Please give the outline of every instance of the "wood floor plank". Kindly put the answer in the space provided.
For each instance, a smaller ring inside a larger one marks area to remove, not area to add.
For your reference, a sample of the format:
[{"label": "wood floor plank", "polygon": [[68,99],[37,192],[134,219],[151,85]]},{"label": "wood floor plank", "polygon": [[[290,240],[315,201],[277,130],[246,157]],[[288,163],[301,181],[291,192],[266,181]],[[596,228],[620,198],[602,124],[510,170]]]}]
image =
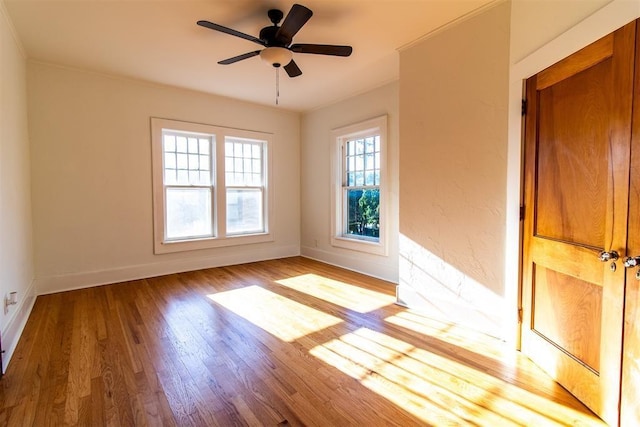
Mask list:
[{"label": "wood floor plank", "polygon": [[6,373],[0,382],[0,425],[183,426],[293,426],[556,425],[603,425],[593,414],[524,357],[493,338],[427,318],[393,303],[396,289],[390,283],[300,257],[283,259],[176,274],[39,297]]}]

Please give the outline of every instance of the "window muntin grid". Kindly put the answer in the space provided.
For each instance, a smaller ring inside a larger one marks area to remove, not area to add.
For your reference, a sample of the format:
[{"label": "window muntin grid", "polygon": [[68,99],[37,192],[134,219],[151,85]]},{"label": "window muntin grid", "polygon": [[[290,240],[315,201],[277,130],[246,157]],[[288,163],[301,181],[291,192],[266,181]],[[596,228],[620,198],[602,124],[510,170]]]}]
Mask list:
[{"label": "window muntin grid", "polygon": [[225,181],[227,187],[259,187],[263,186],[263,147],[265,143],[261,141],[253,141],[236,138],[225,138]]},{"label": "window muntin grid", "polygon": [[205,135],[164,129],[162,135],[163,177],[165,197],[165,239],[168,241],[210,237],[214,237],[213,218],[213,188],[212,184],[213,162],[213,144],[215,139],[214,135]]},{"label": "window muntin grid", "polygon": [[351,238],[378,241],[380,228],[379,210],[381,166],[380,155],[381,157],[380,135],[375,134],[345,140],[343,147],[343,202],[342,236]]},{"label": "window muntin grid", "polygon": [[210,186],[212,181],[212,169],[211,152],[213,141],[213,136],[205,135],[198,135],[180,132],[170,131],[163,131],[163,153],[164,185],[192,186]]},{"label": "window muntin grid", "polygon": [[380,135],[370,136],[346,141],[344,145],[344,187],[359,187],[380,186]]},{"label": "window muntin grid", "polygon": [[227,215],[227,235],[233,235],[261,233],[265,232],[264,204],[264,149],[267,142],[231,137],[225,137],[225,176]]}]

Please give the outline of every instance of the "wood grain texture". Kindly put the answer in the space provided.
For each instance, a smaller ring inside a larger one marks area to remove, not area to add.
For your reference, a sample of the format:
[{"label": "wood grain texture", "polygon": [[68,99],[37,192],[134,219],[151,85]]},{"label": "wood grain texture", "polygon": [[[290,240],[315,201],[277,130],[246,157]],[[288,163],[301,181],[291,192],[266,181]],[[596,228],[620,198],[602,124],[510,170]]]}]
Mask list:
[{"label": "wood grain texture", "polygon": [[608,59],[580,73],[538,92],[538,139],[536,221],[535,235],[567,242],[602,248],[609,242],[604,242],[607,210],[611,208],[607,183],[610,179],[609,131],[611,126],[610,119],[616,104],[610,100],[613,86],[612,71],[612,59]]},{"label": "wood grain texture", "polygon": [[534,310],[533,329],[552,342],[556,343],[571,356],[598,372],[600,367],[601,324],[602,302],[602,288],[594,284],[536,265],[534,283],[534,297],[535,303]]},{"label": "wood grain texture", "polygon": [[[574,54],[527,81],[527,113],[525,121],[525,149],[524,196],[527,208],[523,228],[523,304],[522,349],[562,384],[613,426],[619,423],[620,384],[625,274],[619,261],[617,270],[611,270],[608,263],[601,263],[597,257],[600,250],[615,251],[624,256],[627,236],[631,120],[636,32],[636,23],[632,22],[596,43]],[[593,310],[574,318],[547,310],[550,304],[545,292],[535,293],[535,273],[537,265],[566,276],[568,280],[553,285],[557,290],[583,281],[602,290],[601,303],[589,302],[584,308]],[[539,302],[546,317],[544,327],[561,342],[534,330],[534,315]],[[600,319],[600,328],[567,324],[585,317]],[[591,363],[575,357],[576,348],[586,349]],[[573,343],[580,334],[585,341],[600,339],[600,343]],[[600,367],[597,373],[590,365],[598,362]],[[600,357],[590,354],[597,349]]]},{"label": "wood grain texture", "polygon": [[536,90],[542,90],[580,72],[592,67],[609,58],[613,55],[614,41],[613,34],[609,34],[577,52],[569,58],[567,58],[538,73]]},{"label": "wood grain texture", "polygon": [[184,273],[39,297],[6,375],[0,382],[0,426],[61,425],[264,426],[285,426],[540,425],[602,425],[598,418],[528,360],[495,339],[452,325],[434,321],[396,304],[393,284],[302,258],[286,259]]},{"label": "wood grain texture", "polygon": [[[627,269],[625,293],[625,308],[622,371],[621,426],[640,425],[640,281],[635,277],[639,268]],[[636,95],[633,100],[634,106],[633,111],[631,157],[631,172],[629,202],[629,218],[627,246],[627,256],[640,256],[640,99],[637,88]],[[636,63],[634,79],[636,88],[640,87],[640,43],[636,43]]]}]

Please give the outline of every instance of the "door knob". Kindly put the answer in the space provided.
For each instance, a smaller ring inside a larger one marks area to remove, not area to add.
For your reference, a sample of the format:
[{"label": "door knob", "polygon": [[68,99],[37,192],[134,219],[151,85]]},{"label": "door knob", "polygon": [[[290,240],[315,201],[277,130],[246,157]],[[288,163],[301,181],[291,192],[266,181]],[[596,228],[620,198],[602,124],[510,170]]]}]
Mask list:
[{"label": "door knob", "polygon": [[640,256],[635,256],[637,257],[625,257],[624,260],[624,266],[625,268],[629,268],[637,266],[640,266]]},{"label": "door knob", "polygon": [[614,261],[618,260],[619,258],[619,253],[616,251],[603,251],[599,253],[599,260],[603,262]]}]

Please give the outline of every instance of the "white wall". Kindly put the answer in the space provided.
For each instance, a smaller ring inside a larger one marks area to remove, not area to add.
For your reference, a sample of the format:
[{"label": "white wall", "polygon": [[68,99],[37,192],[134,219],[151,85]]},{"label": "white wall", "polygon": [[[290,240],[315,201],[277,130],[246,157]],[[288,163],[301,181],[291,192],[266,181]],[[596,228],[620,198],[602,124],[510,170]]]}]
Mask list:
[{"label": "white wall", "polygon": [[[300,218],[299,114],[282,110],[175,88],[30,62],[28,66],[29,108],[29,127],[31,138],[36,285],[40,294],[167,273],[295,255],[299,254]],[[150,116],[274,133],[272,156],[275,225],[273,242],[160,255],[153,255]]]},{"label": "white wall", "polygon": [[[394,82],[379,88],[303,115],[301,129],[301,163],[302,175],[301,188],[302,218],[301,253],[305,256],[384,279],[396,283],[398,279],[398,144],[398,83]],[[333,183],[331,175],[331,147],[330,130],[387,114],[388,116],[388,149],[387,153],[388,183],[388,256],[374,255],[331,246],[330,242],[331,232],[331,187]]]},{"label": "white wall", "polygon": [[507,119],[510,3],[503,2],[447,28],[400,52],[400,278],[398,290],[398,302],[423,311],[433,317],[480,329],[495,336],[504,337],[507,311],[504,275],[505,202],[507,143]]},{"label": "white wall", "polygon": [[[4,7],[4,3],[0,1],[0,330],[4,352],[2,357],[5,368],[14,350],[35,299],[33,283],[33,262],[29,149],[27,116],[26,63],[25,56]],[[17,291],[18,304],[10,306],[5,310],[4,301],[6,294]]]}]

